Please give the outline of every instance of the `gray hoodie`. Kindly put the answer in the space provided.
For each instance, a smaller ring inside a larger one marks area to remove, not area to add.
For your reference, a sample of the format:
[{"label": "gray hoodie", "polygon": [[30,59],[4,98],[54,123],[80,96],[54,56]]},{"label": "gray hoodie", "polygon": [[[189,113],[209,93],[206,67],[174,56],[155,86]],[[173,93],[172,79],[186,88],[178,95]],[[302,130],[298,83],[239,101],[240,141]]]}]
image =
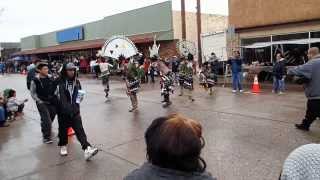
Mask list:
[{"label": "gray hoodie", "polygon": [[311,60],[305,64],[297,67],[294,69],[289,70],[288,74],[291,75],[301,76],[306,78],[310,80],[309,81],[306,85],[305,83],[305,93],[307,98],[311,100],[314,99],[320,99],[320,55],[318,55]]},{"label": "gray hoodie", "polygon": [[149,163],[145,163],[143,166],[138,169],[131,172],[128,176],[123,179],[126,180],[216,180],[216,178],[210,177],[212,176],[208,173],[186,173],[184,172],[161,168],[153,165]]}]

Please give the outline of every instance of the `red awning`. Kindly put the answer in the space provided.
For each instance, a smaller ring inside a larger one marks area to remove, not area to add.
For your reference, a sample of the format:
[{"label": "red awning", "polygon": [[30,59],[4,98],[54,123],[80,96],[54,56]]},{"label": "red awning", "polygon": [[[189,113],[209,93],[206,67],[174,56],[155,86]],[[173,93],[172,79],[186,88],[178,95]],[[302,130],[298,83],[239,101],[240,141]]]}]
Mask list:
[{"label": "red awning", "polygon": [[[100,49],[104,45],[105,41],[104,39],[96,39],[98,40],[80,41],[73,42],[61,44],[59,45],[42,48],[21,51],[13,54],[15,56],[23,55],[42,54],[49,53],[62,52],[73,51],[91,49]],[[149,34],[134,35],[129,37],[133,42],[138,44],[141,43],[148,43],[153,41],[153,36],[154,38],[155,33],[147,33]]]}]

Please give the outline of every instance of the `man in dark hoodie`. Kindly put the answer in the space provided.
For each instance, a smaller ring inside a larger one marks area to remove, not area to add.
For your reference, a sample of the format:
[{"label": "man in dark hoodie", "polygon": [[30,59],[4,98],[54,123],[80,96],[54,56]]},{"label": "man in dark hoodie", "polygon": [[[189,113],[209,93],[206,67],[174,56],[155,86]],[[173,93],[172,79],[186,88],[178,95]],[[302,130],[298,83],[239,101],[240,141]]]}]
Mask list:
[{"label": "man in dark hoodie", "polygon": [[59,144],[58,144],[61,148],[60,155],[65,156],[69,153],[67,151],[68,137],[68,133],[67,132],[69,127],[72,127],[84,151],[84,156],[86,160],[89,160],[98,153],[98,149],[91,146],[89,142],[87,141],[87,137],[85,132],[83,128],[82,121],[80,113],[80,103],[83,99],[84,93],[81,89],[81,85],[79,80],[77,78],[77,67],[73,63],[65,64],[61,72],[61,76],[56,91],[58,102],[58,106],[59,138]]},{"label": "man in dark hoodie", "polygon": [[288,73],[290,75],[294,75],[303,78],[305,83],[304,82],[305,94],[308,100],[307,103],[307,109],[305,117],[301,124],[295,124],[296,128],[301,130],[308,131],[311,125],[317,117],[320,117],[320,62],[320,55],[319,48],[315,47],[309,49],[308,54],[309,61],[305,64],[297,67],[295,69],[291,69]]},{"label": "man in dark hoodie", "polygon": [[43,136],[43,142],[46,144],[50,144],[53,142],[51,138],[51,133],[52,123],[55,117],[56,113],[56,107],[55,109],[56,101],[56,97],[54,93],[56,88],[56,82],[51,75],[48,74],[49,70],[48,68],[48,64],[42,62],[38,64],[36,69],[39,73],[32,79],[30,87],[30,92],[32,97],[36,103],[41,119],[41,129]]}]

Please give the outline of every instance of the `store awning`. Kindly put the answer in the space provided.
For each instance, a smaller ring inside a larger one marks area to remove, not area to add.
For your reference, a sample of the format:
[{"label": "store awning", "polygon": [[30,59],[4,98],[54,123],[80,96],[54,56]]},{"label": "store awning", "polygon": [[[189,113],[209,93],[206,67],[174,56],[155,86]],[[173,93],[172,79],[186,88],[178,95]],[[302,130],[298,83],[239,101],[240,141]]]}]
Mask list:
[{"label": "store awning", "polygon": [[241,46],[244,48],[253,49],[260,48],[269,47],[273,45],[277,45],[292,44],[307,44],[318,43],[320,42],[320,38],[313,38],[309,39],[304,39],[288,40],[281,41],[267,42],[262,42],[256,43],[246,46]]},{"label": "store awning", "polygon": [[[54,53],[59,52],[75,51],[79,50],[92,49],[97,49],[102,48],[106,40],[104,39],[99,39],[95,40],[83,41],[78,41],[67,43],[61,44],[59,45],[42,48],[27,50],[21,51],[13,54],[13,56],[29,55],[36,54]],[[157,33],[146,33],[148,34],[133,35],[128,38],[137,44],[142,43],[148,43],[153,41],[154,35]]]}]

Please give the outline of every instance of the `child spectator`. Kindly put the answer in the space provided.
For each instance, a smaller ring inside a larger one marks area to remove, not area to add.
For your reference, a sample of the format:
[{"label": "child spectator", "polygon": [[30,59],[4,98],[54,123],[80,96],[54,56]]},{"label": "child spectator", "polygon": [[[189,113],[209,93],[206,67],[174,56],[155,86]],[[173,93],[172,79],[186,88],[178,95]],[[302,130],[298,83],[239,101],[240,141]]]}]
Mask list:
[{"label": "child spectator", "polygon": [[3,96],[1,94],[0,97],[0,127],[8,127],[10,124],[6,121],[5,104],[5,100]]},{"label": "child spectator", "polygon": [[12,89],[8,92],[7,109],[7,110],[9,117],[13,117],[13,119],[18,115],[23,112],[24,104],[24,103],[28,101],[28,99],[25,99],[21,101],[16,98],[16,91]]}]

